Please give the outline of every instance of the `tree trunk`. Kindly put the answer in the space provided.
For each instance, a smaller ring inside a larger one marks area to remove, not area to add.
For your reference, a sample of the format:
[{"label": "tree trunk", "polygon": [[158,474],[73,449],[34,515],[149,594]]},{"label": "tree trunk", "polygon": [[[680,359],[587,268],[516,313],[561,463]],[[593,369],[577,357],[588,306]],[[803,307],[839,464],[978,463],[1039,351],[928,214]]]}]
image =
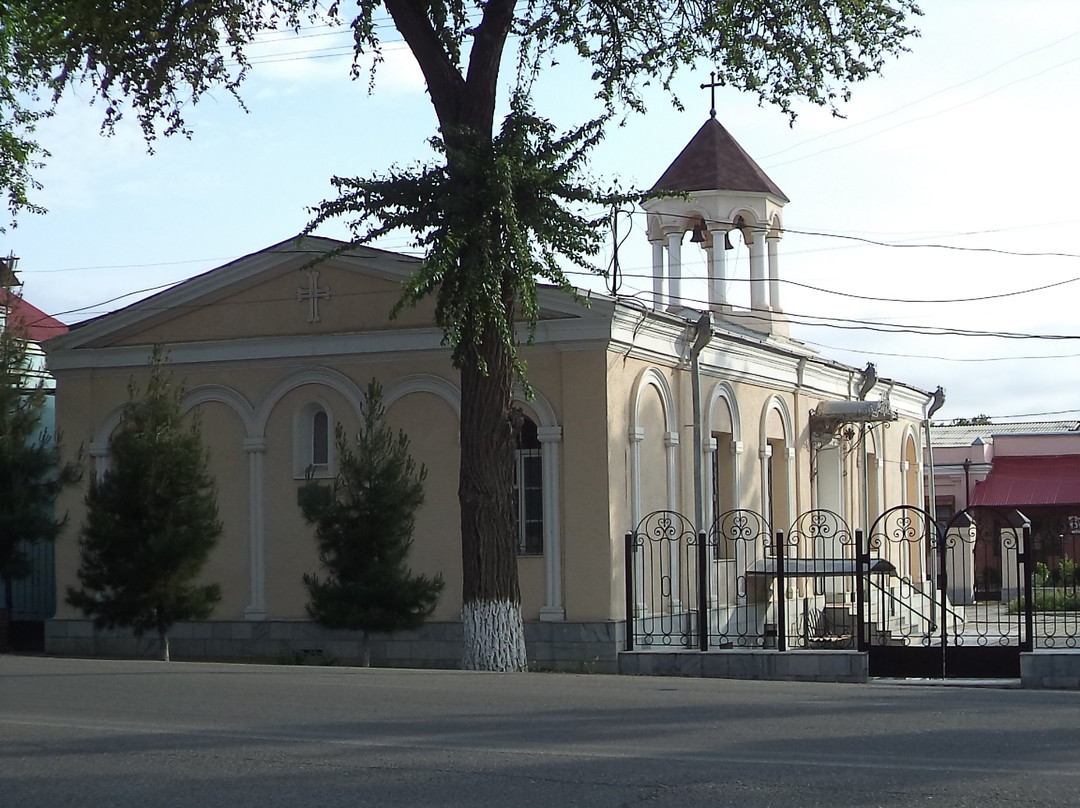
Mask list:
[{"label": "tree trunk", "polygon": [[505,344],[498,334],[490,333],[476,350],[487,366],[486,376],[472,361],[462,367],[461,457],[459,485],[461,520],[463,578],[462,620],[464,635],[463,668],[476,670],[519,671],[526,669],[526,656],[518,586],[516,526],[513,497],[515,430],[511,409],[514,372]]},{"label": "tree trunk", "polygon": [[169,662],[170,660],[169,641],[167,631],[159,631],[159,645],[162,661]]}]

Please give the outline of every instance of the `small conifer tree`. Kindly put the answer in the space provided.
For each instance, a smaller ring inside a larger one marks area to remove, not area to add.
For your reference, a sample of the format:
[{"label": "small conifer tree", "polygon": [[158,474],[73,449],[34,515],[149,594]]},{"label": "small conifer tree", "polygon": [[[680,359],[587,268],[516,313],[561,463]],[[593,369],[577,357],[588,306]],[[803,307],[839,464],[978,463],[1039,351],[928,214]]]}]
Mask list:
[{"label": "small conifer tree", "polygon": [[407,563],[417,509],[422,503],[426,468],[417,465],[409,453],[409,439],[401,430],[395,435],[384,421],[381,385],[373,378],[367,390],[354,452],[340,425],[336,429],[339,470],[331,487],[310,481],[301,489],[300,504],[306,520],[315,526],[320,559],[327,577],[303,575],[311,598],[306,610],[318,624],[331,628],[362,631],[363,665],[370,665],[370,632],[389,632],[419,627],[434,609],[444,583],[441,574],[432,578],[412,573]]},{"label": "small conifer tree", "polygon": [[0,336],[0,578],[5,584],[6,602],[0,602],[0,610],[10,610],[11,583],[24,577],[31,571],[27,550],[30,543],[55,540],[66,520],[55,518],[53,507],[61,488],[79,480],[78,465],[62,462],[58,442],[43,424],[48,394],[42,375],[34,366],[24,324],[9,319],[4,315],[10,305],[13,294],[7,287],[0,290]]},{"label": "small conifer tree", "polygon": [[150,630],[159,636],[162,659],[169,661],[168,631],[176,621],[208,618],[220,597],[219,585],[194,583],[221,533],[214,482],[208,471],[208,455],[202,443],[198,419],[184,420],[182,406],[184,391],[166,371],[161,347],[154,347],[147,387],[141,395],[134,381],[129,385],[129,402],[125,405],[120,425],[109,440],[110,466],[100,479],[92,481],[86,498],[87,514],[80,541],[81,563],[78,576],[81,588],[68,587],[67,601],[93,618],[98,627],[132,627],[137,637]]}]

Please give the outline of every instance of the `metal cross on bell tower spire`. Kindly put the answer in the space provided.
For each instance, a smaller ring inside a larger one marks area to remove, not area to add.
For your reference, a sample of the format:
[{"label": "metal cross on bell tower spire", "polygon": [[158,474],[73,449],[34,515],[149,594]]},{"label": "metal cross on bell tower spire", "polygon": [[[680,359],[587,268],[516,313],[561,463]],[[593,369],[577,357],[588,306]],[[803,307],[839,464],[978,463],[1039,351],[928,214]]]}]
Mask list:
[{"label": "metal cross on bell tower spire", "polygon": [[723,86],[723,82],[716,82],[716,75],[715,71],[710,71],[710,82],[701,84],[701,89],[710,88],[710,117],[714,118],[716,117],[715,98],[715,88]]}]

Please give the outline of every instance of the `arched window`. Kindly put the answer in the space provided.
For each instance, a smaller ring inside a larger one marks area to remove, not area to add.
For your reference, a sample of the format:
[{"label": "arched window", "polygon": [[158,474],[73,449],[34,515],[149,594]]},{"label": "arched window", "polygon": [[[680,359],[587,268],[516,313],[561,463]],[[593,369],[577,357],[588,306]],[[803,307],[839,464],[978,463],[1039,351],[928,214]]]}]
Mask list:
[{"label": "arched window", "polygon": [[524,555],[541,555],[544,551],[543,467],[541,445],[537,435],[537,425],[526,416],[518,434],[515,481],[518,531],[518,552]]},{"label": "arched window", "polygon": [[328,478],[333,476],[333,450],[331,418],[328,408],[321,402],[312,401],[304,404],[297,412],[294,419],[293,466],[295,479],[316,478]]},{"label": "arched window", "polygon": [[316,468],[324,468],[329,466],[329,418],[325,410],[319,409],[312,414],[312,432],[311,465]]}]

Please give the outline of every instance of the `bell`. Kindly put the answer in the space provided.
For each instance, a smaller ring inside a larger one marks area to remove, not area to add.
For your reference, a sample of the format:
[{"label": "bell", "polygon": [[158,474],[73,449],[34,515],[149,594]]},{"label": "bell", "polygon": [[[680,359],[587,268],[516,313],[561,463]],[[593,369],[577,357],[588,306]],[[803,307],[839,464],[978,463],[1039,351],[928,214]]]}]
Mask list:
[{"label": "bell", "polygon": [[690,241],[697,244],[704,243],[706,239],[705,228],[704,224],[699,223],[694,226]]}]

